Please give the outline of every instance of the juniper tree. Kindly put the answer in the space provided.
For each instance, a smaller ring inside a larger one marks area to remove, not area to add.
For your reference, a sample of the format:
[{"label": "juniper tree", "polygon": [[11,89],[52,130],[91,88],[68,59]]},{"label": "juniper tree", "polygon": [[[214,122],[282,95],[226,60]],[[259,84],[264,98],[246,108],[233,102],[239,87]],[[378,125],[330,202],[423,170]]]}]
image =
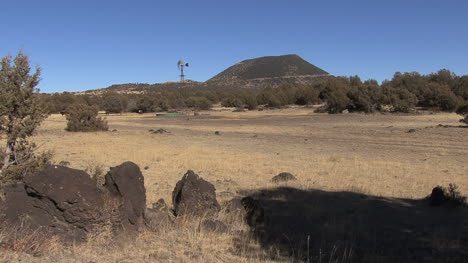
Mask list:
[{"label": "juniper tree", "polygon": [[0,136],[5,142],[5,148],[2,152],[2,156],[0,172],[0,179],[4,179],[6,169],[13,166],[25,165],[34,157],[33,152],[35,145],[28,140],[47,115],[39,99],[37,86],[40,81],[41,68],[37,67],[35,73],[31,72],[31,68],[27,56],[21,52],[14,58],[10,55],[2,58],[0,64]]},{"label": "juniper tree", "polygon": [[66,114],[67,124],[66,130],[72,132],[80,132],[103,131],[107,131],[108,129],[107,121],[98,116],[98,106],[91,106],[86,104],[78,103],[79,104],[74,104],[69,107]]}]

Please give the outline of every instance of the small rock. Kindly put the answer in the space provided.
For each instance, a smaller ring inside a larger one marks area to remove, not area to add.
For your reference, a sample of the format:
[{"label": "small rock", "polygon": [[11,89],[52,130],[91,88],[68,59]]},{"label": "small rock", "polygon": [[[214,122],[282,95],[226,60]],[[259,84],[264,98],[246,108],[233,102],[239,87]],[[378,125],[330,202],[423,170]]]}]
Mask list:
[{"label": "small rock", "polygon": [[162,129],[154,130],[151,132],[154,134],[158,134],[171,133],[166,130],[161,128]]},{"label": "small rock", "polygon": [[274,183],[278,183],[285,182],[293,180],[297,180],[295,176],[290,173],[287,172],[283,172],[274,177],[270,180]]},{"label": "small rock", "polygon": [[416,132],[416,129],[410,129],[409,128],[408,133],[412,133]]},{"label": "small rock", "polygon": [[439,206],[443,204],[445,202],[446,198],[444,191],[441,186],[436,186],[438,187],[433,188],[431,195],[429,197],[429,201],[431,206]]},{"label": "small rock", "polygon": [[221,135],[221,132],[219,131],[215,131],[215,135]]}]

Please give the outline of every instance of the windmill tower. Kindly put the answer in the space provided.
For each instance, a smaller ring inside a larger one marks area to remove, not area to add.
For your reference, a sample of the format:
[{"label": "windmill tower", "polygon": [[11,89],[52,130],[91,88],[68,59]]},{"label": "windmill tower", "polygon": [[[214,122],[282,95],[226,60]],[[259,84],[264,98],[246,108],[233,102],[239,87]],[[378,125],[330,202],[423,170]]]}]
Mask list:
[{"label": "windmill tower", "polygon": [[177,64],[177,66],[181,72],[180,76],[180,80],[181,82],[184,81],[184,76],[185,78],[184,71],[184,67],[188,67],[189,65],[189,63],[185,63],[183,60],[179,60]]}]

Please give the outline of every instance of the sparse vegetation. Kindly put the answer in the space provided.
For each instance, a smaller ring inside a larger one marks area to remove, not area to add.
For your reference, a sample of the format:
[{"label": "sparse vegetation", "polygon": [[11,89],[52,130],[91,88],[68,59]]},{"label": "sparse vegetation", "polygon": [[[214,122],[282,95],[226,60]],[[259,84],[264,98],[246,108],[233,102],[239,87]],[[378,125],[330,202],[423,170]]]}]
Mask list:
[{"label": "sparse vegetation", "polygon": [[[63,137],[64,118],[56,115],[50,117],[43,132],[33,140],[45,145],[46,149],[58,149],[58,160],[71,160],[74,167],[83,169],[101,186],[104,182],[105,166],[121,161],[132,160],[144,168],[148,205],[162,197],[169,201],[178,174],[185,169],[196,169],[216,187],[216,196],[221,201],[231,202],[240,195],[257,196],[268,209],[258,212],[259,217],[244,224],[243,216],[232,217],[226,207],[211,221],[213,230],[206,230],[203,219],[192,221],[185,219],[177,220],[177,226],[169,224],[157,227],[158,233],[143,230],[133,243],[119,248],[112,246],[112,233],[110,229],[90,237],[87,243],[67,248],[56,242],[44,243],[35,236],[16,238],[16,245],[0,257],[0,261],[17,257],[28,262],[27,253],[39,251],[46,261],[51,258],[93,261],[118,261],[129,255],[122,252],[132,250],[132,257],[140,261],[166,261],[171,260],[189,262],[222,261],[253,262],[274,260],[291,261],[309,259],[309,244],[304,248],[305,234],[314,236],[310,254],[316,261],[355,261],[363,256],[370,262],[395,255],[395,262],[426,255],[439,259],[445,255],[463,256],[465,252],[455,247],[466,244],[457,231],[458,217],[466,215],[464,208],[443,216],[443,223],[430,207],[421,205],[420,199],[427,194],[428,186],[452,181],[461,185],[451,184],[446,188],[440,187],[444,201],[453,206],[465,206],[467,198],[462,193],[466,189],[466,167],[460,167],[460,158],[466,155],[465,128],[456,134],[452,129],[438,129],[434,125],[440,121],[457,122],[457,115],[445,113],[428,116],[406,116],[404,121],[397,115],[386,114],[369,116],[358,114],[328,116],[311,114],[310,107],[282,107],[288,105],[302,105],[323,104],[323,110],[333,114],[345,111],[370,113],[378,111],[411,112],[418,107],[433,111],[457,112],[467,121],[468,108],[465,76],[459,77],[446,70],[441,71],[426,76],[415,73],[396,73],[393,79],[380,84],[373,80],[362,81],[359,77],[329,77],[308,85],[294,83],[267,86],[251,90],[217,90],[211,87],[152,90],[139,94],[124,94],[109,92],[100,95],[44,94],[40,98],[48,103],[50,112],[66,112],[67,131],[91,131],[108,130],[107,120],[98,116],[99,109],[110,113],[167,111],[175,109],[208,110],[216,103],[229,107],[234,107],[245,113],[232,113],[218,109],[189,123],[188,118],[156,120],[135,114],[109,117],[118,126],[119,132],[92,134],[69,133]],[[23,165],[11,165],[6,171],[9,179],[18,179],[49,162],[52,156],[45,154],[29,158]],[[437,240],[438,232],[429,230],[436,223],[449,230],[440,238],[450,243],[450,248],[420,242],[415,236]],[[427,246],[427,251],[412,252],[402,245]],[[170,129],[169,136],[154,136],[145,132],[157,124],[159,130],[150,129],[150,133],[169,133],[164,129]],[[288,187],[272,188],[280,179],[287,181]],[[5,226],[0,225],[0,244],[7,233]],[[272,175],[287,170],[294,174],[282,173],[279,179],[270,179]],[[261,112],[244,110],[255,110],[260,105],[271,109]],[[404,231],[409,223],[414,226],[409,234]],[[219,223],[225,229],[218,233],[215,226]],[[4,160],[8,151],[0,152],[0,158]],[[264,220],[264,211],[270,211],[268,220]],[[292,232],[290,227],[292,221],[298,222]],[[382,240],[381,229],[389,232]],[[69,166],[71,162],[61,161],[60,165]],[[347,226],[353,224],[351,233]]]},{"label": "sparse vegetation", "polygon": [[454,207],[458,207],[467,205],[467,197],[461,194],[457,185],[455,184],[450,183],[447,187],[438,186],[434,189],[432,194],[429,198],[432,198],[432,203],[436,203],[438,205],[446,205]]}]

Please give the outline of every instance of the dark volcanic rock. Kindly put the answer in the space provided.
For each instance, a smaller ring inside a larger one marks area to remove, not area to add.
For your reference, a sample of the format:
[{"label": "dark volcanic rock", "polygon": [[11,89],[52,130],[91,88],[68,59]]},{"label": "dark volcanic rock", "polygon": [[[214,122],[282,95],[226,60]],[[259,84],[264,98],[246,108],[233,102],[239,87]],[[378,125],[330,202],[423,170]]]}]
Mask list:
[{"label": "dark volcanic rock", "polygon": [[260,87],[266,84],[273,86],[277,86],[288,83],[309,84],[330,76],[330,74],[306,61],[297,55],[292,54],[290,55],[261,57],[253,59],[245,60],[230,67],[212,78],[205,83],[211,86],[220,87],[241,87],[245,88],[254,87]]},{"label": "dark volcanic rock", "polygon": [[438,186],[438,187],[433,188],[431,195],[429,197],[429,202],[431,206],[439,206],[443,204],[446,200],[446,197],[442,188]]},{"label": "dark volcanic rock", "polygon": [[5,188],[5,200],[0,205],[0,220],[10,224],[21,224],[33,230],[37,230],[42,231],[46,234],[57,235],[67,240],[83,241],[86,237],[87,233],[97,226],[104,223],[103,208],[104,202],[102,192],[86,172],[61,166],[57,166],[49,165],[41,172],[33,176],[29,176],[24,179],[24,182],[9,186]]},{"label": "dark volcanic rock", "polygon": [[119,209],[121,214],[119,219],[121,224],[125,228],[137,229],[143,222],[146,209],[146,191],[144,185],[144,178],[138,166],[131,162],[126,162],[118,166],[112,167],[105,177],[105,183],[104,185],[114,197],[118,197],[123,202]]},{"label": "dark volcanic rock", "polygon": [[275,183],[285,182],[293,180],[297,180],[295,176],[290,173],[284,172],[283,172],[272,178],[272,182]]},{"label": "dark volcanic rock", "polygon": [[0,204],[0,222],[13,226],[19,226],[39,233],[44,236],[55,235],[68,243],[84,241],[90,232],[99,232],[107,225],[112,225],[114,230],[126,230],[126,234],[130,230],[137,230],[144,220],[146,208],[146,199],[143,177],[138,166],[130,162],[126,162],[119,166],[112,168],[105,178],[105,187],[99,187],[93,179],[86,172],[61,166],[49,165],[42,171],[34,175],[24,178],[23,182],[6,186],[4,190],[5,195],[4,199]]},{"label": "dark volcanic rock", "polygon": [[192,171],[190,169],[177,184],[172,194],[172,199],[174,210],[176,216],[186,215],[195,216],[212,215],[216,213],[221,209],[216,199],[215,187],[210,183],[204,180]]}]

